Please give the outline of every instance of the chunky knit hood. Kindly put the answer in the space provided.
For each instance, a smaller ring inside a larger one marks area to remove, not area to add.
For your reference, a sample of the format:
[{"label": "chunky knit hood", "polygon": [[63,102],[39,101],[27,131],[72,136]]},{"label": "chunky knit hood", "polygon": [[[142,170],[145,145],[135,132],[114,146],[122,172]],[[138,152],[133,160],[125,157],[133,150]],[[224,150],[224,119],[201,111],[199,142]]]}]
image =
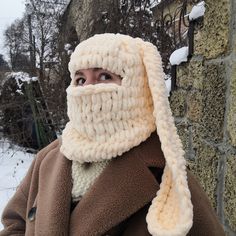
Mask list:
[{"label": "chunky knit hood", "polygon": [[[140,39],[118,34],[100,34],[88,39],[79,44],[72,55],[69,65],[72,81],[67,91],[68,109],[69,122],[63,132],[61,152],[69,159],[81,162],[98,162],[115,158],[146,140],[155,129],[160,138],[162,150],[166,160],[166,164],[163,175],[160,189],[153,200],[146,218],[149,232],[156,236],[181,236],[187,234],[192,225],[193,212],[190,193],[188,188],[184,154],[183,148],[175,126],[169,105],[167,92],[164,80],[161,58],[155,46]],[[120,86],[115,84],[100,84],[76,87],[74,77],[77,70],[89,68],[103,68],[122,77],[122,82]]]}]

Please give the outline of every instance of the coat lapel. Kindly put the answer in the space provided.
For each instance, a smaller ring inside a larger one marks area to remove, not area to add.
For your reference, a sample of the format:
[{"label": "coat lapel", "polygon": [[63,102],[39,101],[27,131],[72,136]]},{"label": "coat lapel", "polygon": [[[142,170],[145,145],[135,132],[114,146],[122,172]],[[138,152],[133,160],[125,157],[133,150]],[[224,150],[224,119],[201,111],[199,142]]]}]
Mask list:
[{"label": "coat lapel", "polygon": [[53,236],[64,235],[68,235],[69,229],[70,210],[71,202],[71,191],[72,187],[71,174],[71,161],[67,160],[60,152],[58,148],[51,151],[49,155],[45,158],[46,162],[42,161],[41,166],[39,172],[39,192],[37,197],[37,201],[36,226],[35,224],[37,235],[48,235]]},{"label": "coat lapel", "polygon": [[129,217],[151,201],[156,195],[159,185],[154,177],[147,167],[153,166],[162,168],[165,164],[156,135],[124,154],[120,157],[112,160],[96,180],[70,215],[72,182],[71,173],[71,162],[59,152],[59,148],[53,149],[42,162],[39,171],[39,182],[37,200],[36,204],[37,208],[35,227],[35,232],[39,235],[48,235],[52,236],[61,235],[78,235],[83,236],[102,235]]},{"label": "coat lapel", "polygon": [[70,223],[70,235],[90,236],[95,235],[101,235],[120,223],[151,201],[156,195],[157,190],[159,189],[159,185],[152,174],[143,162],[138,156],[138,150],[135,148],[122,156],[111,161],[93,185],[84,196],[72,213]]}]

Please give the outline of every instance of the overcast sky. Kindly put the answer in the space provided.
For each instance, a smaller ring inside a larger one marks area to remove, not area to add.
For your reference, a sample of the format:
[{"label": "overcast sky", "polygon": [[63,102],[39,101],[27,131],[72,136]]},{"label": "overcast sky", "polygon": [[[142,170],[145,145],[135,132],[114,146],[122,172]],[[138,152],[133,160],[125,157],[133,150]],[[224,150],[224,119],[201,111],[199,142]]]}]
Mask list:
[{"label": "overcast sky", "polygon": [[0,54],[6,54],[6,51],[4,50],[3,37],[3,33],[7,26],[8,26],[12,23],[13,23],[16,18],[20,18],[23,16],[24,8],[25,8],[24,3],[26,1],[22,0],[1,0],[0,11]]}]

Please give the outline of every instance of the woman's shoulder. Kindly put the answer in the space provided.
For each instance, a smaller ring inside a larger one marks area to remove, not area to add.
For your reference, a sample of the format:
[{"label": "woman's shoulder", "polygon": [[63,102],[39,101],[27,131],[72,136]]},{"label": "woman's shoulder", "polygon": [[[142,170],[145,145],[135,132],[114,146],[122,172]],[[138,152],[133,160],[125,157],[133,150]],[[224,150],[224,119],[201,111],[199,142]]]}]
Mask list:
[{"label": "woman's shoulder", "polygon": [[65,156],[60,152],[61,142],[61,138],[59,138],[54,141],[39,151],[36,156],[30,168],[31,169],[30,174],[30,181],[36,182],[41,178],[45,178],[45,176],[50,176],[51,174],[56,172],[59,175],[58,170],[64,169],[68,169],[70,167],[71,161],[65,158]]},{"label": "woman's shoulder", "polygon": [[164,168],[165,166],[165,160],[164,155],[161,148],[161,144],[158,136],[156,132],[153,132],[149,138],[143,142],[133,150],[140,160],[148,167]]},{"label": "woman's shoulder", "polygon": [[58,138],[39,151],[36,156],[35,160],[35,164],[37,165],[41,164],[41,162],[48,158],[57,158],[58,154],[60,153],[61,139],[62,138]]}]

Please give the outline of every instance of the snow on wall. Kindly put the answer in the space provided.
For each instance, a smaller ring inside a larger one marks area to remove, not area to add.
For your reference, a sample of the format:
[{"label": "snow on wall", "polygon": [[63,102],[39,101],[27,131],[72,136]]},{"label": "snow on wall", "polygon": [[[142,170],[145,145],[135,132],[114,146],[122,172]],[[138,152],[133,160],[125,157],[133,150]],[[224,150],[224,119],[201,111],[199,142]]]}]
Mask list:
[{"label": "snow on wall", "polygon": [[174,51],[171,55],[169,60],[172,66],[173,65],[178,65],[182,63],[183,62],[187,62],[188,58],[187,59],[188,55],[188,47],[184,46],[186,47],[183,47]]},{"label": "snow on wall", "polygon": [[189,15],[189,19],[192,20],[194,20],[200,17],[204,16],[205,10],[206,10],[205,7],[205,3],[206,2],[202,1],[201,2],[194,6],[193,7]]}]

